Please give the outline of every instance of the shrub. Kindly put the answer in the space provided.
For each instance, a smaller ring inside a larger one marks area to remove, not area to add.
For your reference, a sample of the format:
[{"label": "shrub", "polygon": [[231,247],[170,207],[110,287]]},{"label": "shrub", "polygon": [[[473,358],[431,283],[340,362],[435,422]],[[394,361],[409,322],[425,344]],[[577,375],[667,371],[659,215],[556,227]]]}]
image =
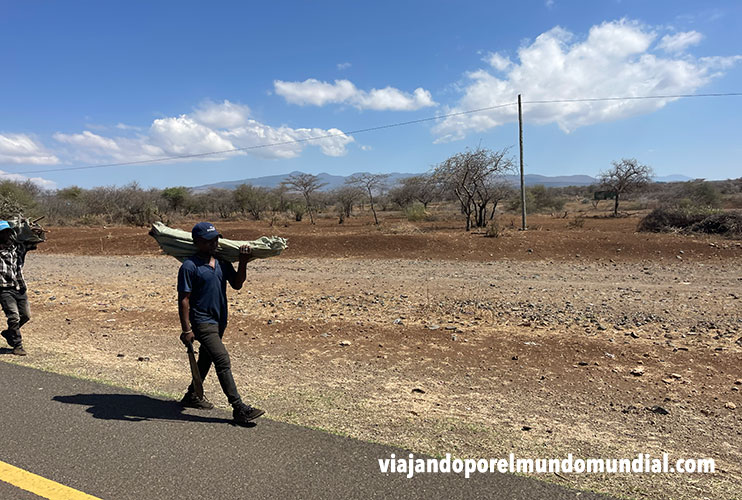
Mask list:
[{"label": "shrub", "polygon": [[575,229],[584,227],[585,219],[586,218],[582,216],[578,216],[568,222],[567,227],[567,228],[571,229]]},{"label": "shrub", "polygon": [[488,226],[484,236],[490,238],[498,238],[501,234],[501,230],[496,220],[492,220]]},{"label": "shrub", "polygon": [[639,232],[665,232],[672,231],[693,232],[734,237],[742,237],[742,212],[737,211],[725,212],[708,209],[697,209],[691,210],[659,208],[653,211],[641,220],[637,228]]},{"label": "shrub", "polygon": [[414,203],[404,209],[404,213],[408,221],[413,222],[417,222],[425,220],[427,216],[427,213],[422,203]]},{"label": "shrub", "polygon": [[696,223],[690,227],[690,231],[709,234],[715,234],[733,237],[738,237],[742,236],[742,212],[724,212],[711,215]]},{"label": "shrub", "polygon": [[696,223],[701,221],[710,214],[708,210],[676,209],[659,208],[652,211],[639,222],[637,229],[640,232],[666,232],[682,230],[686,230]]},{"label": "shrub", "polygon": [[35,185],[30,182],[21,183],[7,180],[0,182],[0,216],[4,219],[15,217],[20,214],[29,215],[36,215],[36,204],[35,197],[40,191]]},{"label": "shrub", "polygon": [[[526,208],[528,213],[541,213],[558,212],[562,210],[566,202],[565,198],[561,197],[555,188],[548,188],[542,185],[531,186],[526,188]],[[521,210],[521,200],[519,192],[514,192],[512,197],[508,200],[507,211],[517,212]]]}]

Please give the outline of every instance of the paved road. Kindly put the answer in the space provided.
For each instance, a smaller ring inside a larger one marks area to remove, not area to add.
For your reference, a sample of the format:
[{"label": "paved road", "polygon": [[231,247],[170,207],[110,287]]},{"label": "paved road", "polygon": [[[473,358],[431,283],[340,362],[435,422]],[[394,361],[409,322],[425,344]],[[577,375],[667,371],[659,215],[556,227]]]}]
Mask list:
[{"label": "paved road", "polygon": [[[182,411],[176,402],[113,387],[0,362],[0,378],[2,385],[0,460],[86,493],[105,499],[197,499],[326,498],[330,499],[409,498],[589,499],[609,498],[575,491],[517,476],[498,474],[477,475],[467,480],[461,475],[421,475],[408,480],[401,475],[380,474],[377,459],[396,455],[407,456],[403,450],[359,441],[263,418],[249,429],[230,425],[231,414],[223,410],[207,412],[192,410]],[[15,499],[39,498],[0,481],[0,498]]]}]

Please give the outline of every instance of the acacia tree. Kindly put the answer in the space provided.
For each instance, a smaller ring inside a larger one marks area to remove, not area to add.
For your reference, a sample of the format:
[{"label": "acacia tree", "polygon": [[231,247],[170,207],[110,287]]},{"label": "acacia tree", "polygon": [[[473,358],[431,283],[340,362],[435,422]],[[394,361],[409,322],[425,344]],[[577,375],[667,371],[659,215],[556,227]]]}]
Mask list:
[{"label": "acacia tree", "polygon": [[374,216],[375,224],[378,225],[379,223],[374,204],[374,191],[378,192],[385,187],[385,182],[389,175],[387,174],[379,174],[364,173],[360,174],[355,174],[346,180],[347,185],[356,187],[365,190],[368,194],[370,205]]},{"label": "acacia tree", "polygon": [[181,186],[171,187],[165,189],[161,192],[161,196],[169,203],[170,208],[173,212],[177,212],[184,208],[190,193],[188,188]]},{"label": "acacia tree", "polygon": [[357,187],[347,185],[336,189],[333,194],[338,203],[340,209],[344,217],[350,217],[352,214],[352,209],[357,200],[362,197],[364,193]]},{"label": "acacia tree", "polygon": [[313,217],[311,202],[312,194],[328,183],[322,183],[319,181],[319,177],[311,174],[300,173],[291,175],[281,183],[292,190],[300,193],[304,198],[306,206],[306,211],[309,212],[311,224],[315,224]]},{"label": "acacia tree", "polygon": [[[476,227],[485,227],[488,221],[493,221],[496,209],[500,201],[512,196],[513,190],[512,186],[504,180],[500,179],[488,179],[478,184],[475,190],[477,195],[475,201],[477,209],[476,214]],[[491,202],[492,206],[489,217],[487,217],[487,207]]]},{"label": "acacia tree", "polygon": [[599,173],[599,179],[603,188],[605,188],[615,193],[615,199],[613,215],[618,216],[619,199],[622,195],[630,192],[651,182],[652,170],[649,166],[639,164],[636,159],[631,158],[612,162],[613,168]]},{"label": "acacia tree", "polygon": [[406,191],[411,198],[423,204],[424,208],[427,208],[428,204],[436,198],[438,187],[432,175],[426,174],[419,175],[406,178],[402,181],[402,189]]},{"label": "acacia tree", "polygon": [[462,213],[466,219],[466,231],[471,229],[473,215],[478,226],[483,227],[486,223],[487,208],[497,190],[495,188],[497,177],[508,171],[512,170],[514,163],[512,158],[508,157],[508,147],[496,152],[480,147],[453,155],[434,168],[433,175],[446,190],[453,193],[460,203]]},{"label": "acacia tree", "polygon": [[246,184],[241,184],[234,189],[233,194],[234,202],[243,214],[249,213],[256,220],[260,220],[261,215],[270,207],[269,192],[267,188],[254,186]]}]

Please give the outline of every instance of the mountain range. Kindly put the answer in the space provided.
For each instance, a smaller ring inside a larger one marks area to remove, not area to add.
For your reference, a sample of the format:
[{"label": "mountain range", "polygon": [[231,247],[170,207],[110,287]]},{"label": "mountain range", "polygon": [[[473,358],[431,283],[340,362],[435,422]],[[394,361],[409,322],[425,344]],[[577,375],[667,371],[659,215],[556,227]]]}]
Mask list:
[{"label": "mountain range", "polygon": [[[302,174],[302,172],[295,171],[291,173],[221,182],[193,187],[193,192],[201,192],[216,188],[227,189],[233,189],[242,184],[247,184],[258,187],[275,188],[292,175]],[[549,187],[582,186],[592,185],[598,182],[596,178],[586,175],[547,176],[535,174],[526,174],[524,178],[526,186],[542,185]],[[334,189],[343,186],[348,176],[344,176],[322,173],[317,175],[321,183],[327,184],[320,189],[325,191]],[[402,180],[420,174],[404,173],[390,173],[386,185],[393,186]],[[654,182],[683,182],[693,179],[682,175],[670,175],[653,178]],[[519,175],[508,175],[504,177],[510,182],[517,185],[520,181]]]}]

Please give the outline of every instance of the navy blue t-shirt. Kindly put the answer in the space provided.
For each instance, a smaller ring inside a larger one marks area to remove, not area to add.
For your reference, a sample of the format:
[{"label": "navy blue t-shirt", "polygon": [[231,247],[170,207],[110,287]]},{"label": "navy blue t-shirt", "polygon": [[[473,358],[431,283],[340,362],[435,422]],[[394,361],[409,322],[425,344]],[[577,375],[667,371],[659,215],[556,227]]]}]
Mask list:
[{"label": "navy blue t-shirt", "polygon": [[190,318],[191,324],[208,323],[223,325],[227,325],[227,307],[226,288],[228,281],[237,273],[231,263],[215,258],[216,263],[214,269],[210,266],[208,261],[204,261],[196,256],[192,256],[183,262],[179,270],[177,288],[179,292],[190,292]]}]

